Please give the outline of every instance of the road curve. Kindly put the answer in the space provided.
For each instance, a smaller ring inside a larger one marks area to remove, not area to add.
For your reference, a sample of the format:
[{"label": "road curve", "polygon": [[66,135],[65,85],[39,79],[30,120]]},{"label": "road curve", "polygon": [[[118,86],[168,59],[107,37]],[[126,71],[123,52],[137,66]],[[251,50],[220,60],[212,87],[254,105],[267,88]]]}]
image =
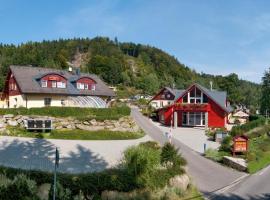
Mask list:
[{"label": "road curve", "polygon": [[[245,173],[239,172],[229,168],[220,165],[214,162],[203,157],[176,139],[174,138],[172,139],[173,144],[180,148],[181,153],[188,162],[188,173],[192,176],[193,180],[200,191],[206,196],[212,195],[216,191],[229,185],[235,181],[246,175]],[[158,128],[154,126],[149,120],[150,120],[141,114],[137,108],[131,108],[131,114],[134,119],[139,126],[151,137],[155,140],[162,144],[164,144],[167,140],[163,132]]]}]

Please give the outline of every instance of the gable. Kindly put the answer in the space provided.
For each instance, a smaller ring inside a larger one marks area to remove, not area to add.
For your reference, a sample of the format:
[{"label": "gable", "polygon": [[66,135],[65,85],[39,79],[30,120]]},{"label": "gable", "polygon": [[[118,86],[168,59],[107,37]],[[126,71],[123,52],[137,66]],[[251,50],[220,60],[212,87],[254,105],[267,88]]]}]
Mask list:
[{"label": "gable", "polygon": [[174,100],[175,96],[169,89],[165,88],[162,88],[164,89],[160,89],[162,90],[152,98],[151,101],[156,100]]},{"label": "gable", "polygon": [[208,98],[209,98],[214,102],[223,110],[227,112],[231,112],[230,108],[226,107],[226,99],[227,95],[226,92],[223,92],[214,90],[210,90],[198,84],[193,84],[181,95],[179,97],[176,101],[176,102],[181,103],[183,102],[183,97],[193,90],[195,88],[199,90],[203,93],[203,97],[204,99],[204,95]]}]

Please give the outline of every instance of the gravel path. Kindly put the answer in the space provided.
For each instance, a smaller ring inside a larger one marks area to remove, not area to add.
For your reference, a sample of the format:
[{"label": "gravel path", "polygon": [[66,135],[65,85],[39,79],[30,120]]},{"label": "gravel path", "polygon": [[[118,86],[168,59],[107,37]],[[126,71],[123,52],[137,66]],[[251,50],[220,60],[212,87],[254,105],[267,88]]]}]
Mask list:
[{"label": "gravel path", "polygon": [[0,139],[0,165],[2,165],[16,168],[29,169],[36,169],[48,171],[52,171],[54,168],[54,163],[55,147],[58,147],[60,152],[60,160],[59,171],[71,173],[82,173],[96,171],[100,171],[104,169],[116,166],[121,160],[123,151],[129,146],[136,145],[142,142],[152,140],[149,136],[134,140],[129,140],[91,141],[69,140],[38,139],[1,136]]}]

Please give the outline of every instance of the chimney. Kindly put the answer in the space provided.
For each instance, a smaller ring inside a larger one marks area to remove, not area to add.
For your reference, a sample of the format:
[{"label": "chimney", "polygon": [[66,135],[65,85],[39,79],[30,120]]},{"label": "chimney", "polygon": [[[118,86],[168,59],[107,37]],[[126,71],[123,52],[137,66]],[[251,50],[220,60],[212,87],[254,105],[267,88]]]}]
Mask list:
[{"label": "chimney", "polygon": [[214,82],[210,81],[210,88],[211,92],[213,89],[213,83]]},{"label": "chimney", "polygon": [[68,71],[71,73],[73,70],[71,66],[69,66]]},{"label": "chimney", "polygon": [[76,68],[75,72],[76,74],[76,75],[80,76],[80,68]]}]

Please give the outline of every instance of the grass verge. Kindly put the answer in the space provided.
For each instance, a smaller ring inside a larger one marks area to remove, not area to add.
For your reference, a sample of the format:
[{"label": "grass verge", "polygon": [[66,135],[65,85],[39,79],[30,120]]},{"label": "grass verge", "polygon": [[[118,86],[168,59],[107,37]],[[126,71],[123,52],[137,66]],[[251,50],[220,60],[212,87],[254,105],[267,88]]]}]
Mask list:
[{"label": "grass verge", "polygon": [[144,135],[143,131],[135,132],[125,132],[105,130],[94,131],[78,130],[54,130],[50,132],[30,132],[24,129],[20,128],[18,128],[8,127],[9,134],[7,135],[11,136],[26,137],[34,138],[55,139],[77,140],[120,140],[137,139],[143,137]]}]

